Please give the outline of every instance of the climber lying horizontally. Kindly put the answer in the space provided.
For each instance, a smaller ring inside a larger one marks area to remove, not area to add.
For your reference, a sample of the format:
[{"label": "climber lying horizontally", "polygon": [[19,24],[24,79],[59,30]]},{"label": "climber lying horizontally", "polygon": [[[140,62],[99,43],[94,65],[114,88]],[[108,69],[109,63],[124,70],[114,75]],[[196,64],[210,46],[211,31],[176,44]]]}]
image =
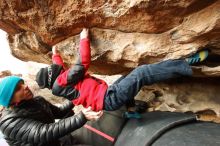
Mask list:
[{"label": "climber lying horizontally", "polygon": [[53,94],[57,96],[61,96],[66,98],[72,101],[76,105],[82,105],[85,107],[91,106],[93,111],[98,111],[103,110],[112,111],[118,109],[129,101],[133,100],[135,96],[140,90],[144,85],[149,85],[170,79],[182,76],[192,76],[192,70],[190,66],[192,64],[200,62],[206,59],[208,55],[208,50],[201,51],[190,57],[186,59],[178,60],[171,60],[165,61],[158,63],[146,65],[142,65],[138,67],[132,71],[126,76],[124,76],[116,81],[116,82],[109,87],[104,80],[99,79],[92,76],[87,73],[91,60],[90,47],[90,43],[88,29],[83,29],[80,35],[79,59],[75,65],[68,69],[64,65],[63,61],[57,49],[53,47],[53,57],[52,55],[53,64],[48,67],[40,69],[37,75],[36,80],[40,88],[46,88],[51,89]]}]

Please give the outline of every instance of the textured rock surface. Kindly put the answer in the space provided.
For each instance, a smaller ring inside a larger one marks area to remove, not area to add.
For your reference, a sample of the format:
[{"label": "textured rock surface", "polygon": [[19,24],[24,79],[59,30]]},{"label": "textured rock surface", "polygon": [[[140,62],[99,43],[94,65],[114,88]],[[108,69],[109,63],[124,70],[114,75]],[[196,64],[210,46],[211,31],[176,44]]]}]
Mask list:
[{"label": "textured rock surface", "polygon": [[198,114],[202,120],[208,120],[218,122],[220,122],[220,108],[220,86],[219,81],[220,83],[220,78],[213,78],[209,79],[199,78],[181,78],[174,81],[170,81],[165,83],[157,84],[151,86],[147,86],[143,88],[136,98],[141,100],[148,101],[149,107],[150,105],[149,111],[161,110],[162,111],[188,112],[193,112]]},{"label": "textured rock surface", "polygon": [[[215,22],[216,20],[214,16],[218,15],[216,10],[218,8],[216,0],[183,0],[185,1],[177,0],[160,0],[156,1],[152,0],[133,0],[135,1],[127,0],[124,1],[120,0],[107,0],[109,1],[101,0],[80,0],[76,1],[68,0],[61,1],[53,0],[37,0],[39,1],[31,0],[28,1],[24,0],[1,0],[1,27],[11,34],[15,34],[25,30],[29,30],[34,32],[41,36],[44,42],[51,44],[79,32],[82,27],[95,27],[115,29],[127,32],[161,33],[169,30],[178,26],[182,23],[188,25],[194,25],[191,23],[198,23],[199,19],[203,21],[203,18],[207,18],[210,14]],[[201,31],[201,29],[209,24],[213,24],[211,21],[210,23],[204,24],[193,33],[196,37],[196,33]],[[194,14],[188,18],[190,19],[183,19],[191,14]],[[198,18],[192,22],[191,18]],[[186,33],[186,31],[180,33]]]},{"label": "textured rock surface", "polygon": [[14,36],[9,35],[8,38],[9,45],[11,49],[12,54],[16,57],[24,61],[29,60],[30,60],[43,63],[50,63],[50,58],[51,58],[48,53],[48,52],[50,49],[50,47],[41,41],[39,37],[37,36],[32,32],[25,32],[17,34]]},{"label": "textured rock surface", "polygon": [[4,78],[3,77],[12,75],[10,71],[8,70],[0,72],[0,78]]},{"label": "textured rock surface", "polygon": [[15,56],[24,60],[32,60],[45,63],[50,63],[47,54],[50,49],[50,46],[62,41],[62,40],[69,41],[68,46],[65,46],[63,53],[65,53],[65,61],[69,64],[72,62],[75,54],[73,50],[77,48],[75,45],[79,41],[74,37],[65,40],[69,37],[76,35],[84,26],[89,27],[95,27],[99,29],[92,29],[93,49],[93,60],[91,70],[99,73],[108,74],[112,74],[121,73],[144,63],[150,63],[160,61],[165,59],[178,58],[187,56],[195,52],[200,48],[208,46],[212,51],[212,53],[220,55],[219,47],[220,21],[220,1],[214,0],[186,0],[182,1],[178,0],[143,0],[127,1],[115,0],[107,1],[99,0],[95,1],[91,0],[81,1],[83,0],[75,1],[67,0],[63,1],[49,0],[30,1],[20,0],[2,0],[0,3],[0,27],[9,33],[9,41],[12,51]]},{"label": "textured rock surface", "polygon": [[[211,52],[209,58],[205,62],[194,68],[195,76],[204,78],[182,79],[171,82],[145,87],[136,98],[148,101],[152,108],[149,110],[164,110],[185,112],[192,111],[199,114],[204,113],[202,118],[213,119],[220,116],[220,95],[219,91],[220,63],[220,0],[115,0],[76,0],[78,1],[66,0],[61,1],[55,0],[0,0],[0,28],[4,30],[9,34],[8,39],[13,55],[25,61],[30,60],[49,64],[51,62],[50,57],[51,45],[58,45],[65,62],[69,65],[73,63],[76,59],[79,40],[78,34],[84,26],[91,28],[92,60],[90,71],[99,74],[124,74],[141,64],[158,62],[163,60],[183,58],[190,55],[204,47],[208,47]],[[110,83],[114,81],[108,76],[104,78]],[[48,91],[41,91],[49,96]]]}]

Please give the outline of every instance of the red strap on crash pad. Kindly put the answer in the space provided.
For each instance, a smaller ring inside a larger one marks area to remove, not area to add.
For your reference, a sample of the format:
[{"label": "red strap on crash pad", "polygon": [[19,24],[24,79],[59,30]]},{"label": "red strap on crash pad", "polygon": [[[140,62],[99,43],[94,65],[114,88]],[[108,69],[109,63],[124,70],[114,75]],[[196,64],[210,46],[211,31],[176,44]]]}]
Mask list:
[{"label": "red strap on crash pad", "polygon": [[115,139],[112,137],[94,128],[86,124],[85,123],[84,127],[91,131],[92,131],[97,134],[109,140],[109,141],[114,142]]}]

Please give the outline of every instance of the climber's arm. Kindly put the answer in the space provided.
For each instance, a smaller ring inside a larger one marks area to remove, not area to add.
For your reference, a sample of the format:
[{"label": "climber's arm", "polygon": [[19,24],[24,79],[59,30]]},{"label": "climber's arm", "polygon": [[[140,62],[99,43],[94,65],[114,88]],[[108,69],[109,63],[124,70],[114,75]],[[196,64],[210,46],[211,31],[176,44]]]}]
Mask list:
[{"label": "climber's arm", "polygon": [[53,64],[61,65],[65,71],[67,69],[63,61],[61,56],[59,55],[61,54],[54,54],[52,57]]},{"label": "climber's arm", "polygon": [[[83,67],[85,72],[88,70],[91,60],[91,52],[90,45],[89,34],[88,29],[86,29],[84,28],[80,34],[80,40],[79,53],[79,57],[76,63],[72,68],[76,65],[78,66],[82,66]],[[54,64],[62,65],[66,71],[65,63],[64,65],[62,58],[63,57],[61,57],[57,48],[58,47],[54,47],[52,48],[53,54],[52,59]]]},{"label": "climber's arm", "polygon": [[85,73],[88,69],[91,61],[91,52],[90,45],[89,34],[88,29],[86,29],[84,28],[80,34],[80,41],[79,52],[79,56],[78,60],[76,64],[78,65],[82,65],[84,67]]},{"label": "climber's arm", "polygon": [[53,55],[52,56],[52,60],[53,64],[61,65],[65,71],[67,68],[64,63],[62,58],[57,48],[58,47],[53,47],[52,50]]},{"label": "climber's arm", "polygon": [[56,82],[59,88],[60,87],[66,86],[72,84],[70,85],[74,85],[76,84],[83,79],[89,67],[91,58],[90,47],[90,42],[88,36],[88,29],[83,29],[83,30],[80,34],[80,42],[79,53],[79,57],[77,61],[73,66],[57,77],[55,84]]}]

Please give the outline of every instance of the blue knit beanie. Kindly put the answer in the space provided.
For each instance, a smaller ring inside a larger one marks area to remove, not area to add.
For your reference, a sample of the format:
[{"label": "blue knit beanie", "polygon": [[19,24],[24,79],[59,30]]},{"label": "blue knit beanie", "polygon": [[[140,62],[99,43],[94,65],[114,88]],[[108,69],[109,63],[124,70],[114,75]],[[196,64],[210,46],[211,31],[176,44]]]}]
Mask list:
[{"label": "blue knit beanie", "polygon": [[9,107],[10,103],[12,98],[17,85],[20,81],[22,81],[24,80],[19,77],[15,76],[7,76],[9,77],[4,77],[0,82],[0,105],[4,106],[5,107]]}]

